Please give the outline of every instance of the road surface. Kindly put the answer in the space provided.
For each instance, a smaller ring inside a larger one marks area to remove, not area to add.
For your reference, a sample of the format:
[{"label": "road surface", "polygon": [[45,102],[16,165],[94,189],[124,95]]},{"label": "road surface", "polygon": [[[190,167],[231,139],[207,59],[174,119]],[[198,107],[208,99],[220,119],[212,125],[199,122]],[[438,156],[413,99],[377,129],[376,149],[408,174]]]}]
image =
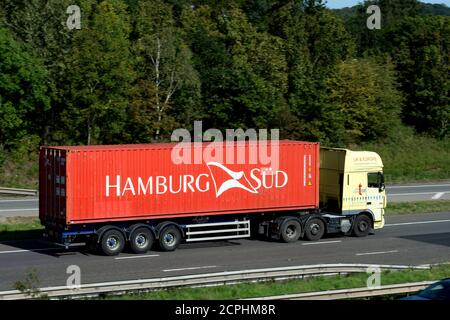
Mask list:
[{"label": "road surface", "polygon": [[406,202],[428,200],[450,199],[450,181],[444,181],[446,182],[432,183],[409,184],[407,185],[394,185],[386,187],[386,191],[388,199],[388,202]]},{"label": "road surface", "polygon": [[33,197],[25,197],[23,198],[18,198],[10,199],[0,198],[0,218],[5,217],[28,216],[33,216],[38,217],[38,207],[39,203],[37,198]]},{"label": "road surface", "polygon": [[[450,199],[450,181],[444,181],[446,182],[432,183],[427,183],[403,185],[397,185],[387,186],[387,190],[388,202],[405,202],[427,200]],[[38,216],[38,198],[29,197],[28,198],[18,199],[0,199],[0,217],[29,216]]]},{"label": "road surface", "polygon": [[81,268],[81,283],[94,283],[110,281],[129,280],[214,272],[329,263],[360,263],[414,265],[450,262],[450,212],[447,213],[405,215],[387,217],[387,224],[385,228],[365,238],[343,237],[329,237],[316,242],[299,241],[291,244],[258,240],[240,240],[183,244],[176,252],[166,252],[152,251],[143,255],[124,253],[117,257],[110,257],[95,255],[75,249],[68,251],[41,241],[12,241],[0,243],[0,290],[11,290],[15,282],[24,279],[31,269],[36,270],[41,286],[66,285],[67,268],[73,264]]}]

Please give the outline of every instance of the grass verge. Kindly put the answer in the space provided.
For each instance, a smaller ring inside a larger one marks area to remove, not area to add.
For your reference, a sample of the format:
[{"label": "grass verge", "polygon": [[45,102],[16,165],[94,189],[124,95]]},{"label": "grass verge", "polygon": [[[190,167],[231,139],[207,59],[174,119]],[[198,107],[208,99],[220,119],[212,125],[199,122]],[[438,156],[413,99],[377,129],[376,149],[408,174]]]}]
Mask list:
[{"label": "grass verge", "polygon": [[[367,282],[368,274],[352,274],[344,276],[315,277],[298,280],[285,281],[241,284],[201,288],[182,288],[172,289],[143,293],[127,294],[119,296],[108,296],[102,298],[106,299],[131,300],[163,300],[167,299],[178,300],[212,300],[248,298],[280,295],[321,291],[365,287]],[[450,277],[450,265],[445,264],[436,266],[429,270],[386,271],[381,274],[381,285],[398,284],[403,283],[435,280]]]},{"label": "grass verge", "polygon": [[439,140],[422,135],[415,134],[411,128],[401,126],[395,136],[388,137],[385,141],[366,143],[356,146],[350,146],[350,149],[374,151],[380,155],[384,164],[384,170],[387,184],[424,181],[432,181],[436,180],[449,179],[450,175],[450,139]]},{"label": "grass verge", "polygon": [[417,213],[423,213],[446,212],[450,212],[450,200],[431,200],[427,201],[406,202],[392,203],[388,203],[386,210],[386,215],[412,214]]},{"label": "grass verge", "polygon": [[21,240],[41,238],[43,229],[38,218],[32,217],[10,217],[6,218],[0,222],[0,241],[13,240]]}]

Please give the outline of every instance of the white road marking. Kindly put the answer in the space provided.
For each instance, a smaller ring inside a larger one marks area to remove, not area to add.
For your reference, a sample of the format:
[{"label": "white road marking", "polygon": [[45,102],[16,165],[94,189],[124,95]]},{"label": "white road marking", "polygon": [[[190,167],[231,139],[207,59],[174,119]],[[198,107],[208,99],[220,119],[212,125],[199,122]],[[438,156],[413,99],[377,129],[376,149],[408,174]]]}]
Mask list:
[{"label": "white road marking", "polygon": [[[388,196],[408,196],[421,195],[425,195],[436,194],[436,192],[424,192],[420,193],[402,193],[394,194],[388,193]],[[442,192],[442,194],[450,193],[450,192]]]},{"label": "white road marking", "polygon": [[337,240],[333,241],[326,241],[316,242],[304,243],[301,245],[312,245],[323,244],[336,243],[343,242],[340,240]]},{"label": "white road marking", "polygon": [[218,266],[202,266],[198,267],[189,267],[185,268],[171,269],[167,269],[161,270],[164,272],[171,272],[178,271],[191,270],[202,269],[211,268],[215,268]]},{"label": "white road marking", "polygon": [[8,209],[0,210],[0,212],[13,212],[30,211],[37,211],[40,209],[36,208],[27,208],[25,209]]},{"label": "white road marking", "polygon": [[387,189],[404,188],[411,188],[420,187],[418,188],[425,187],[449,187],[450,185],[450,184],[437,184],[435,185],[418,185],[400,186],[388,186]]},{"label": "white road marking", "polygon": [[31,252],[46,251],[53,250],[57,250],[62,248],[38,248],[40,249],[24,250],[26,249],[19,250],[1,251],[0,250],[0,254],[20,253]]},{"label": "white road marking", "polygon": [[440,193],[436,193],[432,198],[434,200],[436,200],[442,197],[445,193],[446,192],[438,192]]},{"label": "white road marking", "polygon": [[402,223],[386,224],[385,227],[396,226],[407,225],[424,224],[437,223],[441,223],[450,222],[450,219],[445,219],[447,220],[438,220],[426,221],[408,222]]},{"label": "white road marking", "polygon": [[392,251],[387,251],[371,252],[361,253],[357,253],[356,256],[371,255],[383,254],[392,253],[396,253],[400,251],[397,250],[390,250]]},{"label": "white road marking", "polygon": [[5,200],[0,200],[0,203],[17,202],[27,202],[38,201],[38,199],[7,199]]},{"label": "white road marking", "polygon": [[135,256],[121,257],[116,257],[115,260],[133,259],[141,258],[156,257],[160,256],[158,255],[160,254],[156,254],[152,255],[139,255]]}]

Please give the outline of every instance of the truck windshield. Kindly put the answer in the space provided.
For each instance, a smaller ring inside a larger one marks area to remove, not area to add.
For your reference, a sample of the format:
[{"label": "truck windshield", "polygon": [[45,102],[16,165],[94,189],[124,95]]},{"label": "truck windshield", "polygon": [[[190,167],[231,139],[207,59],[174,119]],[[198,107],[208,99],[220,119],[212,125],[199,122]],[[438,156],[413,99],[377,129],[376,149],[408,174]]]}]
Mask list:
[{"label": "truck windshield", "polygon": [[378,188],[380,187],[379,174],[380,173],[377,172],[373,173],[368,173],[368,187],[371,188]]},{"label": "truck windshield", "polygon": [[368,187],[371,188],[378,188],[380,191],[384,190],[384,185],[385,187],[384,180],[384,176],[382,172],[375,172],[371,173],[368,173]]}]

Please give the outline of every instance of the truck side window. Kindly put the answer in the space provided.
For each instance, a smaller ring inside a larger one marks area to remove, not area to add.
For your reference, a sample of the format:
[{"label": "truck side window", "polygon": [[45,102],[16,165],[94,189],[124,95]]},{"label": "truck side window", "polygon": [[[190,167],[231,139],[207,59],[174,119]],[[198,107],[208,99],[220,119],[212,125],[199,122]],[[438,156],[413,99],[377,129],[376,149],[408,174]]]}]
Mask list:
[{"label": "truck side window", "polygon": [[379,174],[377,173],[368,173],[368,187],[371,188],[379,188]]}]

